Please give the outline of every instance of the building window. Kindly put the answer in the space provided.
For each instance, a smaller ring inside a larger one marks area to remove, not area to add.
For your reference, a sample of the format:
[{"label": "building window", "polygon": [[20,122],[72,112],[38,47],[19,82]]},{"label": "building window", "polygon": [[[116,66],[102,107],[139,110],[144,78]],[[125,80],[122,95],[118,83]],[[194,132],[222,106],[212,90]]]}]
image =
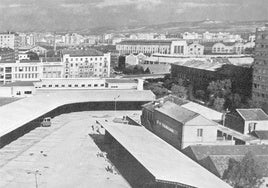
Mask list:
[{"label": "building window", "polygon": [[91,87],[91,84],[88,84],[88,87]]},{"label": "building window", "polygon": [[197,137],[203,137],[203,129],[197,129]]},{"label": "building window", "polygon": [[25,91],[24,94],[32,94],[32,91]]},{"label": "building window", "polygon": [[82,84],[81,87],[85,87],[85,84]]},{"label": "building window", "polygon": [[69,83],[68,87],[72,87],[71,83],[70,85]]},{"label": "building window", "polygon": [[61,85],[61,87],[65,87],[65,85]]},{"label": "building window", "polygon": [[52,85],[49,85],[49,87],[52,87]]},{"label": "building window", "polygon": [[78,87],[77,83],[76,85],[73,86]]},{"label": "building window", "polygon": [[94,84],[94,87],[98,87],[98,84]]},{"label": "building window", "polygon": [[55,87],[59,87],[59,85],[55,85]]}]

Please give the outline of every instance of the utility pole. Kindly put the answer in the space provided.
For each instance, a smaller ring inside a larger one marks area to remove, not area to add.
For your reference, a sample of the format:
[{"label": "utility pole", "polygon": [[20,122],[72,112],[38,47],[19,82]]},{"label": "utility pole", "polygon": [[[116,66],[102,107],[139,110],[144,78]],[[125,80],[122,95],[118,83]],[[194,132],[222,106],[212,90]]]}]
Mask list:
[{"label": "utility pole", "polygon": [[37,171],[28,171],[27,174],[34,174],[35,176],[35,187],[38,188],[38,186],[37,175],[41,175],[42,174],[38,171],[40,170],[35,170]]},{"label": "utility pole", "polygon": [[120,96],[119,94],[118,96],[114,98],[114,113],[116,118],[116,109],[117,111],[116,106],[116,98],[117,100]]}]

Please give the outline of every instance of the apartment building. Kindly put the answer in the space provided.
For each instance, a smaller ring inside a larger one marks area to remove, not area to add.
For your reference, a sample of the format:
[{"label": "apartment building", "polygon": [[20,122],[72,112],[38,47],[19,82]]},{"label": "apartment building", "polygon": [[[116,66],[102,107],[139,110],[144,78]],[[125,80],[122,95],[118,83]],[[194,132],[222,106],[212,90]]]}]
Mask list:
[{"label": "apartment building", "polygon": [[43,62],[42,66],[43,72],[42,71],[43,77],[44,78],[63,78],[64,72],[64,63],[60,61],[53,61],[51,62]]},{"label": "apartment building", "polygon": [[27,62],[19,63],[21,62],[17,62],[15,63],[6,63],[0,64],[0,84],[5,84],[17,81],[36,81],[42,78],[43,76],[42,67],[42,63],[40,62]]},{"label": "apartment building", "polygon": [[83,50],[67,51],[63,51],[64,74],[65,79],[66,78],[77,78],[96,77],[109,77],[110,75],[110,62],[111,60],[110,53],[103,53],[99,51],[92,49],[88,49],[90,50]]},{"label": "apartment building", "polygon": [[150,54],[158,53],[163,54],[171,54],[182,55],[186,55],[188,51],[187,49],[187,45],[186,41],[180,40],[182,41],[162,40],[126,40],[121,42],[116,45],[116,50],[118,50],[120,55],[142,53],[147,55]]},{"label": "apartment building", "polygon": [[7,62],[13,62],[15,61],[15,57],[16,55],[14,50],[10,48],[0,48],[0,63]]},{"label": "apartment building", "polygon": [[259,103],[262,104],[268,104],[268,24],[267,24],[262,28],[258,28],[256,31],[256,40],[255,55],[255,59],[253,67],[254,71],[253,72],[253,90],[252,97],[254,101]]},{"label": "apartment building", "polygon": [[17,47],[18,40],[17,36],[13,33],[7,32],[9,33],[0,33],[0,48],[8,48],[15,49],[15,47]]}]

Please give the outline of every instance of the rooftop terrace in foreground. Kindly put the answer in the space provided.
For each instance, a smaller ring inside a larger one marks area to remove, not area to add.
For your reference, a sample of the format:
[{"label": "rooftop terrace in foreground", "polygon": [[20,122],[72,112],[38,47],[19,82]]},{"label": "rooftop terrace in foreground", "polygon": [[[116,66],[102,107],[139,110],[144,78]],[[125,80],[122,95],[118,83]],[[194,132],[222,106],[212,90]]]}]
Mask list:
[{"label": "rooftop terrace in foreground", "polygon": [[19,128],[25,124],[63,105],[79,103],[94,102],[112,102],[116,100],[116,102],[144,102],[153,101],[155,98],[154,94],[149,90],[91,90],[89,91],[65,91],[51,92],[40,94],[38,94],[35,96],[23,99],[0,107],[0,138],[5,135]]}]

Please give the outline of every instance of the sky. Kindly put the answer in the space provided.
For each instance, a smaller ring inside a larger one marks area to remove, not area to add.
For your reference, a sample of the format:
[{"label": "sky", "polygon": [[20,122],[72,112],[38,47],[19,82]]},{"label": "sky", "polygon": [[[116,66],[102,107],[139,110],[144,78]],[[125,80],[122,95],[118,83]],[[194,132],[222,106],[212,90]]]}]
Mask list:
[{"label": "sky", "polygon": [[65,31],[72,30],[77,30],[100,27],[140,25],[147,25],[171,22],[192,21],[198,21],[207,19],[216,20],[246,21],[251,20],[268,20],[268,0],[0,0],[0,30],[24,31],[31,30],[50,30],[48,31],[59,30]]}]

